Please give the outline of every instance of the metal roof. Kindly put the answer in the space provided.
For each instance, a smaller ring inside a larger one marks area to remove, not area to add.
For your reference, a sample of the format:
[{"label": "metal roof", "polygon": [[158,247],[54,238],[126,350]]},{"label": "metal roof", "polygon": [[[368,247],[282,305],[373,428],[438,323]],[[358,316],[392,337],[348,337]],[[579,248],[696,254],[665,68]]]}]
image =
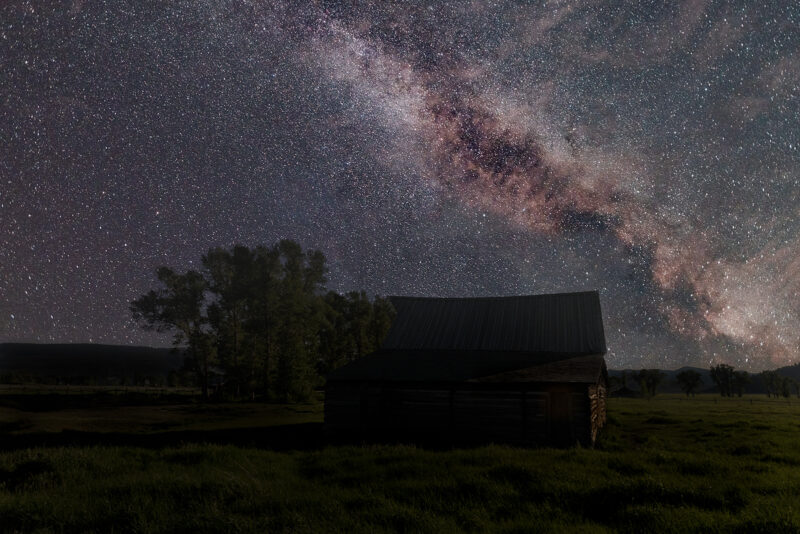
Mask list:
[{"label": "metal roof", "polygon": [[590,292],[487,298],[443,298],[391,297],[397,316],[381,348],[385,350],[474,350],[513,351],[581,354],[603,354],[606,350],[599,295],[597,291]]},{"label": "metal roof", "polygon": [[[548,378],[562,377],[564,382],[596,382],[606,348],[598,292],[564,294],[511,297],[443,299],[407,297],[391,297],[397,316],[381,350],[340,368],[327,376],[330,381],[466,381],[485,377],[487,381],[552,381]],[[555,367],[541,367],[546,364],[588,355],[595,358]],[[533,377],[537,369],[543,372],[542,378]],[[516,371],[527,370],[527,375],[512,375]]]}]

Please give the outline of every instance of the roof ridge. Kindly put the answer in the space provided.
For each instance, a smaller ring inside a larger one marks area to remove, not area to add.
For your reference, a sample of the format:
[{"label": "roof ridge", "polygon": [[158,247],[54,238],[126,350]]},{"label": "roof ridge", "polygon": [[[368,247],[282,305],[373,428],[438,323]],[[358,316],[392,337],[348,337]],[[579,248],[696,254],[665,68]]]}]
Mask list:
[{"label": "roof ridge", "polygon": [[487,296],[453,297],[412,296],[402,295],[390,295],[386,298],[393,299],[404,299],[427,300],[478,300],[492,300],[515,299],[543,297],[556,296],[599,294],[599,290],[588,290],[586,291],[579,291],[555,293],[528,294],[522,295]]}]

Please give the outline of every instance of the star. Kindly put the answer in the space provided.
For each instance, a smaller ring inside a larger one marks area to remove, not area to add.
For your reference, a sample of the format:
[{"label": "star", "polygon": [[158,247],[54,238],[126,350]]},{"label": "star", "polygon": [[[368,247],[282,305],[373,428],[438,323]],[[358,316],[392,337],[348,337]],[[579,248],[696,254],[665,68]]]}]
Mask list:
[{"label": "star", "polygon": [[0,341],[86,342],[169,345],[170,337],[140,329],[129,315],[128,303],[155,286],[155,268],[192,269],[210,247],[271,245],[285,237],[323,252],[329,261],[329,289],[387,295],[469,296],[508,295],[600,289],[612,367],[682,366],[717,361],[756,371],[796,362],[800,351],[800,125],[800,36],[789,29],[800,20],[800,9],[791,3],[674,3],[643,11],[606,1],[561,6],[448,2],[417,4],[376,3],[356,8],[330,2],[144,4],[130,0],[45,6],[14,0],[0,7],[0,54],[5,72],[0,84],[0,135],[5,147],[0,166],[0,313]]}]

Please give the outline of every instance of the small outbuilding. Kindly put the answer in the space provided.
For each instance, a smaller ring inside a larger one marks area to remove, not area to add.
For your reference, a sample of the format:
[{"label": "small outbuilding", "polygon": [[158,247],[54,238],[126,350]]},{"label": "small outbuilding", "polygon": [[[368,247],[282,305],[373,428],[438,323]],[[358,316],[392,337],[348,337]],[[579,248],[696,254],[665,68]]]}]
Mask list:
[{"label": "small outbuilding", "polygon": [[327,377],[325,400],[325,428],[330,434],[390,437],[396,439],[429,439],[457,443],[481,443],[492,442],[563,446],[580,443],[591,447],[606,419],[607,372],[604,357],[606,350],[599,295],[594,292],[487,298],[441,298],[391,297],[397,316],[380,350],[340,368]]}]

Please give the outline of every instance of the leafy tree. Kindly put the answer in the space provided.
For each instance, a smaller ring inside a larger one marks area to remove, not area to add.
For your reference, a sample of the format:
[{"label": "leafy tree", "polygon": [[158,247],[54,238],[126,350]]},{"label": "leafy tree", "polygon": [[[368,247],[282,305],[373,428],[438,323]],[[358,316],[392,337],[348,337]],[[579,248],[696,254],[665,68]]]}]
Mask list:
[{"label": "leafy tree", "polygon": [[310,395],[317,380],[313,360],[319,348],[319,331],[324,319],[324,309],[319,295],[324,288],[326,269],[324,256],[318,250],[305,254],[297,243],[283,239],[277,246],[283,267],[283,277],[278,288],[278,303],[279,319],[277,325],[281,341],[278,352],[276,383],[276,392],[283,401],[307,399]]},{"label": "leafy tree", "polygon": [[765,387],[768,397],[771,397],[773,395],[777,396],[780,388],[779,381],[780,383],[779,376],[775,371],[765,370],[760,373],[760,377]]},{"label": "leafy tree", "polygon": [[346,295],[345,306],[343,311],[348,323],[348,329],[352,337],[354,351],[348,360],[358,359],[374,350],[374,339],[370,334],[370,326],[372,311],[372,306],[365,292],[351,292]]},{"label": "leafy tree", "polygon": [[793,386],[795,387],[800,397],[800,389],[795,386],[796,382],[792,378],[784,376],[773,370],[767,370],[760,373],[760,377],[766,389],[768,397],[771,396],[779,397],[777,396],[789,397]]},{"label": "leafy tree", "polygon": [[663,380],[666,375],[657,369],[643,369],[633,375],[634,377],[640,385],[642,396],[649,399],[655,396],[658,386]]},{"label": "leafy tree", "polygon": [[791,378],[778,374],[777,377],[778,377],[779,391],[782,396],[786,398],[790,397],[791,391]]},{"label": "leafy tree", "polygon": [[608,389],[612,392],[617,390],[622,387],[622,381],[620,377],[614,376],[608,376]]},{"label": "leafy tree", "polygon": [[162,267],[157,270],[157,276],[162,287],[156,290],[152,290],[132,302],[130,307],[133,317],[146,329],[160,332],[175,331],[174,346],[185,344],[199,376],[203,397],[208,398],[208,376],[214,353],[211,335],[208,329],[208,319],[205,313],[205,292],[208,284],[198,271],[189,271],[184,274],[178,274],[166,267]]},{"label": "leafy tree", "polygon": [[745,371],[734,371],[732,378],[732,388],[736,393],[740,397],[742,397],[745,387],[751,382],[751,378],[749,374]]},{"label": "leafy tree", "polygon": [[213,302],[207,309],[209,322],[216,335],[215,339],[218,356],[221,365],[226,371],[229,382],[239,396],[243,385],[247,385],[247,367],[246,354],[252,355],[252,344],[249,340],[245,329],[250,310],[254,272],[254,252],[244,246],[236,246],[230,251],[220,248],[211,249],[201,258]]},{"label": "leafy tree", "polygon": [[349,362],[352,354],[356,352],[354,339],[349,329],[349,321],[346,311],[348,306],[347,297],[336,292],[330,291],[324,296],[323,301],[325,305],[324,311],[326,319],[320,332],[320,351],[318,363],[318,371],[324,375]]},{"label": "leafy tree", "polygon": [[379,349],[387,335],[396,314],[394,308],[388,299],[376,296],[372,304],[371,318],[369,324],[369,332],[371,339],[373,351]]},{"label": "leafy tree", "polygon": [[729,397],[732,396],[734,376],[734,368],[727,364],[719,364],[710,368],[711,378],[718,387],[721,395]]},{"label": "leafy tree", "polygon": [[690,395],[694,396],[697,389],[703,382],[701,374],[692,369],[687,369],[677,374],[676,378],[682,390],[686,393],[687,397]]},{"label": "leafy tree", "polygon": [[279,314],[278,304],[279,298],[279,289],[283,276],[283,266],[277,246],[269,248],[262,246],[255,248],[253,291],[253,301],[247,330],[253,334],[254,352],[259,356],[255,359],[252,371],[253,381],[261,386],[267,396],[271,396],[274,389],[275,364],[277,349],[280,344],[280,338],[278,334]]},{"label": "leafy tree", "polygon": [[327,323],[321,333],[323,340],[320,362],[320,372],[324,374],[333,370],[340,366],[378,350],[390,328],[395,312],[388,299],[377,297],[371,303],[365,292],[352,292],[342,295],[330,291],[325,297]]}]

